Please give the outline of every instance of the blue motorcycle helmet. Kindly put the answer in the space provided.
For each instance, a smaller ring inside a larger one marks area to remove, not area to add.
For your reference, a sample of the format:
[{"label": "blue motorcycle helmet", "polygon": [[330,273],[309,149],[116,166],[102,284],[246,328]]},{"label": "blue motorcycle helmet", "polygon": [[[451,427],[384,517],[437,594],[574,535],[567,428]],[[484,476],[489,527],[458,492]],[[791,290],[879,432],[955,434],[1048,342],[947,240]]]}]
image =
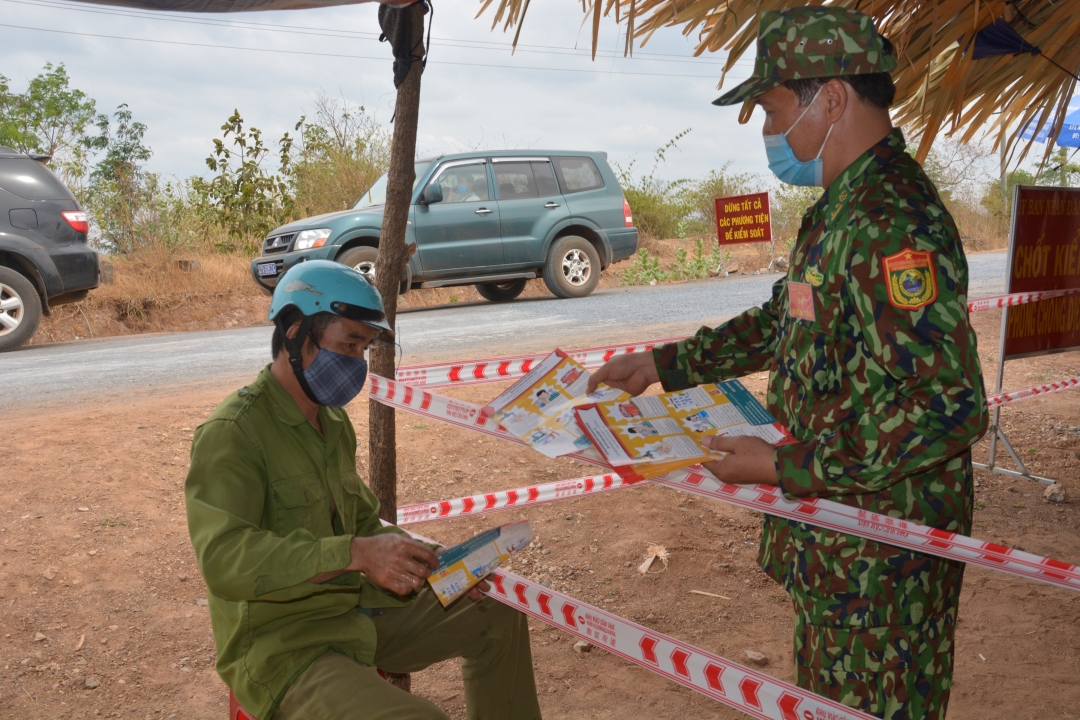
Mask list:
[{"label": "blue motorcycle helmet", "polygon": [[[268,316],[280,333],[291,366],[300,386],[311,400],[317,404],[338,407],[348,402],[335,402],[335,397],[340,399],[350,394],[347,387],[319,387],[318,377],[334,377],[334,372],[319,372],[318,366],[325,362],[323,355],[343,363],[343,357],[322,348],[307,372],[303,366],[302,349],[311,332],[315,314],[329,313],[367,325],[380,333],[392,333],[392,328],[387,321],[381,295],[361,273],[350,267],[329,260],[312,260],[294,265],[280,279],[274,291]],[[286,316],[290,316],[290,324],[295,321],[295,315],[286,310],[293,307],[301,316],[300,328],[292,340],[287,335]],[[366,361],[352,358],[357,365],[354,372],[366,375]]]}]

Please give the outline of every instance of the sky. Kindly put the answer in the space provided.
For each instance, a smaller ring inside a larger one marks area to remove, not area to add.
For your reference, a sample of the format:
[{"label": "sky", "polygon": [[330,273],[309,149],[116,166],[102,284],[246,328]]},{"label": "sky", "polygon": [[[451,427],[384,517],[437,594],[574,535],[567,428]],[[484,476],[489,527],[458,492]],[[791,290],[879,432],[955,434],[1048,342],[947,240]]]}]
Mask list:
[{"label": "sky", "polygon": [[[235,108],[271,142],[292,129],[301,114],[312,114],[313,100],[321,91],[366,107],[383,125],[390,122],[394,100],[390,47],[378,42],[377,4],[281,12],[212,15],[156,13],[54,0],[0,0],[0,72],[17,92],[49,62],[66,66],[72,84],[96,100],[99,112],[110,112],[123,102],[148,129],[145,140],[154,152],[148,169],[173,177],[206,173],[205,161],[223,124]],[[631,58],[623,58],[621,29],[611,17],[603,19],[597,61],[589,59],[589,26],[583,27],[580,0],[547,0],[530,5],[516,54],[511,54],[512,33],[491,29],[492,13],[474,18],[481,4],[473,0],[436,0],[429,63],[422,80],[418,149],[423,154],[474,149],[557,149],[606,151],[613,162],[649,171],[656,151],[683,130],[691,129],[656,172],[662,178],[700,177],[731,162],[737,170],[768,173],[760,133],[760,112],[746,125],[737,124],[738,109],[712,107],[721,73],[722,56],[692,57],[696,39],[673,28],[659,32]],[[729,89],[751,73],[753,60],[745,57],[724,85]],[[256,50],[224,49],[222,45]]]}]

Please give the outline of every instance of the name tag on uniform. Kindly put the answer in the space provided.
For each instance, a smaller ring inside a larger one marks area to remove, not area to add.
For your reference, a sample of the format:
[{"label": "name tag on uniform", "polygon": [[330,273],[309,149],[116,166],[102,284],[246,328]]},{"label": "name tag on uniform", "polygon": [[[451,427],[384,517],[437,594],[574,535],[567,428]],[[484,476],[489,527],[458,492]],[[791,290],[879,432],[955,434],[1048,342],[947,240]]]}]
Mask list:
[{"label": "name tag on uniform", "polygon": [[788,281],[787,285],[789,300],[789,312],[792,317],[812,322],[816,321],[816,317],[813,293],[813,286],[808,283]]}]

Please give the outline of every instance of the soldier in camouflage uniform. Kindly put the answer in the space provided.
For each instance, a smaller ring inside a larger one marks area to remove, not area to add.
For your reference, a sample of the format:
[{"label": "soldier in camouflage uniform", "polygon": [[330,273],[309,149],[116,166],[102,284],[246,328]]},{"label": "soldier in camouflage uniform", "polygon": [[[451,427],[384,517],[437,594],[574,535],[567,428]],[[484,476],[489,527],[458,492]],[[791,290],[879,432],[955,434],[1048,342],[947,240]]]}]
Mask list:
[{"label": "soldier in camouflage uniform", "polygon": [[[775,448],[755,438],[714,438],[710,447],[730,453],[709,468],[724,482],[778,484],[788,498],[826,498],[872,512],[968,535],[972,526],[973,488],[970,447],[986,430],[988,417],[976,345],[967,310],[968,269],[957,230],[931,181],[906,151],[902,132],[892,128],[887,109],[895,92],[887,72],[896,66],[890,47],[864,14],[840,8],[808,7],[762,14],[755,76],[715,102],[724,105],[753,100],[766,109],[765,142],[790,141],[796,167],[814,169],[826,192],[805,214],[785,277],[774,285],[771,300],[713,329],[703,328],[690,339],[612,361],[593,376],[592,387],[602,381],[637,394],[658,379],[668,391],[769,370],[768,408],[792,433],[796,442]],[[792,597],[796,616],[794,639],[797,684],[819,694],[888,720],[944,719],[951,686],[955,628],[964,565],[812,525],[766,515],[758,562]]]}]

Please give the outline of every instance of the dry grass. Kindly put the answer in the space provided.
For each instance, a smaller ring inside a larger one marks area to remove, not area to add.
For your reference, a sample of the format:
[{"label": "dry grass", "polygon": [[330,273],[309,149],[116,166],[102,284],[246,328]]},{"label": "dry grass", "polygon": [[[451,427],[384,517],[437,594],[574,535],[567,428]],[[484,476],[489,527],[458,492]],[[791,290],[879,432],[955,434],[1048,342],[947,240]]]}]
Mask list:
[{"label": "dry grass", "polygon": [[[152,332],[208,330],[251,325],[265,322],[270,300],[251,279],[246,258],[216,253],[179,252],[153,247],[113,261],[114,283],[98,287],[83,302],[56,307],[51,317],[46,317],[31,343],[38,344],[96,337]],[[183,270],[179,261],[196,262],[198,267],[190,271]]]},{"label": "dry grass", "polygon": [[1004,249],[1008,246],[1008,231],[1004,224],[981,208],[975,207],[968,203],[961,202],[949,208],[960,231],[965,251],[984,251]]},{"label": "dry grass", "polygon": [[[128,257],[113,260],[114,282],[93,290],[85,301],[55,308],[51,317],[45,317],[31,345],[139,333],[212,330],[266,324],[270,298],[258,288],[250,276],[249,258],[213,252],[174,251],[147,248]],[[484,301],[472,285],[456,287],[413,290],[398,300],[400,309],[420,308],[446,304]],[[628,259],[609,267],[601,276],[600,288],[619,286],[619,273],[630,264]],[[551,296],[542,279],[530,280],[522,297]],[[181,261],[197,261],[199,269],[187,272],[181,268]]]},{"label": "dry grass", "polygon": [[[55,308],[51,317],[45,317],[31,344],[39,344],[142,333],[214,330],[265,324],[270,300],[251,280],[248,258],[212,252],[174,251],[163,249],[149,249],[113,260],[114,283],[98,287],[84,301]],[[484,302],[473,285],[410,291],[398,301],[402,310],[457,303]],[[972,212],[970,218],[956,211],[957,220],[963,230],[965,248],[971,251],[1005,248],[1006,240],[982,214]],[[732,256],[724,262],[729,272],[743,274],[764,270],[769,263],[769,244],[756,243],[724,247]],[[693,255],[693,239],[645,239],[640,244],[665,267],[674,261],[680,248]],[[600,288],[619,287],[621,274],[633,261],[632,257],[609,266],[601,275]],[[521,297],[546,297],[551,295],[541,279],[530,280]],[[181,268],[181,261],[198,262],[198,268],[189,272]],[[776,256],[786,258],[788,249],[777,246]]]}]

